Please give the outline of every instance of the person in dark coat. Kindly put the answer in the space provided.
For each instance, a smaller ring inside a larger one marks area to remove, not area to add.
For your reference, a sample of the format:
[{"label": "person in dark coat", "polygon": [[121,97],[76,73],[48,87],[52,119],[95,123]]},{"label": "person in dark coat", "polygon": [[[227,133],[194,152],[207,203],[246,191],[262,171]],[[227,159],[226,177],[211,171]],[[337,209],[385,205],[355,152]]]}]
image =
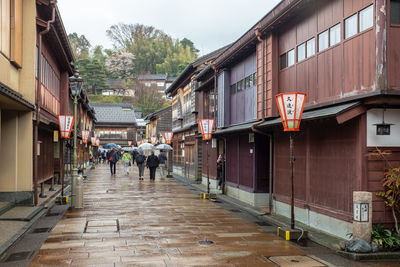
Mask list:
[{"label": "person in dark coat", "polygon": [[218,188],[216,189],[221,189],[221,187],[223,180],[223,173],[224,163],[225,159],[223,154],[220,154],[217,160],[217,167],[218,183]]},{"label": "person in dark coat", "polygon": [[116,164],[119,160],[120,159],[119,154],[116,150],[117,149],[111,149],[107,154],[107,158],[110,164],[110,167],[111,175],[114,175],[115,177],[116,171]]},{"label": "person in dark coat", "polygon": [[144,155],[142,150],[140,149],[139,148],[137,156],[135,158],[138,168],[139,172],[139,180],[143,180],[145,164],[146,160],[146,156]]},{"label": "person in dark coat", "polygon": [[155,179],[155,173],[157,168],[159,164],[159,160],[157,156],[155,156],[153,151],[152,151],[150,156],[147,159],[146,165],[150,170],[150,180],[154,181]]},{"label": "person in dark coat", "polygon": [[132,167],[134,165],[136,157],[138,154],[137,150],[133,150],[132,153]]}]

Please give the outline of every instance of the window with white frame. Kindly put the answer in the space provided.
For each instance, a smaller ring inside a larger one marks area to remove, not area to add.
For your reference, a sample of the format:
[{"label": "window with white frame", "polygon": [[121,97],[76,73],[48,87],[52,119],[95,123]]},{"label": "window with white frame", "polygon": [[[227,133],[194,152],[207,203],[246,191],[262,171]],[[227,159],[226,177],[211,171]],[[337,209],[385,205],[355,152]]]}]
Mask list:
[{"label": "window with white frame", "polygon": [[313,39],[308,40],[306,44],[307,44],[307,55],[306,53],[307,58],[313,56],[315,53],[315,38],[311,38]]},{"label": "window with white frame", "polygon": [[297,61],[299,62],[305,59],[306,57],[306,43],[304,43],[300,45],[297,48]]},{"label": "window with white frame", "polygon": [[359,31],[361,32],[373,26],[373,5],[370,5],[370,6],[360,11],[359,18]]},{"label": "window with white frame", "polygon": [[318,50],[319,52],[324,50],[328,48],[329,44],[328,43],[328,30],[325,31],[318,35]]},{"label": "window with white frame", "polygon": [[295,50],[293,49],[289,51],[288,52],[288,67],[289,67],[295,64]]},{"label": "window with white frame", "polygon": [[357,34],[357,14],[354,14],[354,15],[346,19],[345,20],[345,39],[349,38],[354,35]]},{"label": "window with white frame", "polygon": [[339,43],[341,40],[341,30],[340,23],[330,28],[330,46],[332,46]]}]

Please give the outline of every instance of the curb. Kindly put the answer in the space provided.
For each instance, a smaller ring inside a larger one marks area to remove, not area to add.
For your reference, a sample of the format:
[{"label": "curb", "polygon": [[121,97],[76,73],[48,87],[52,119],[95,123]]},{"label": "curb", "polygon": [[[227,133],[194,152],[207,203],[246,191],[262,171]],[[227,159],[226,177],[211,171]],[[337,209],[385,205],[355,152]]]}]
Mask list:
[{"label": "curb", "polygon": [[337,250],[336,253],[346,258],[356,261],[378,260],[395,259],[400,259],[400,252],[385,252],[365,253],[356,253],[343,251]]}]

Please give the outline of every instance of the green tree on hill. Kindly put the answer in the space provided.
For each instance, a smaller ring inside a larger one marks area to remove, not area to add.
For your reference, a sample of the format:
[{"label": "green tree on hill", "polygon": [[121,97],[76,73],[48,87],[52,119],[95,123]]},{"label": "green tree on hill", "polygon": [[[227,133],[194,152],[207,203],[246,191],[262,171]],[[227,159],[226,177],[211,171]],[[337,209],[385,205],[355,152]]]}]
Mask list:
[{"label": "green tree on hill", "polygon": [[90,52],[91,45],[84,35],[79,36],[76,32],[68,35],[71,45],[71,47],[76,58],[75,64],[79,71],[81,76],[84,80],[84,87],[88,90],[93,94],[101,94],[102,90],[110,88],[107,83],[107,79],[105,69],[105,60],[106,56],[103,54],[103,50],[101,46],[97,46]]},{"label": "green tree on hill", "polygon": [[175,40],[164,32],[153,27],[140,24],[121,24],[111,26],[107,32],[108,37],[113,41],[115,50],[125,51],[133,54],[135,58],[134,61],[134,72],[136,75],[148,73],[162,74],[166,73],[171,76],[175,76],[179,74],[179,70],[195,59],[198,51],[194,46],[193,42],[185,38],[181,41]]}]

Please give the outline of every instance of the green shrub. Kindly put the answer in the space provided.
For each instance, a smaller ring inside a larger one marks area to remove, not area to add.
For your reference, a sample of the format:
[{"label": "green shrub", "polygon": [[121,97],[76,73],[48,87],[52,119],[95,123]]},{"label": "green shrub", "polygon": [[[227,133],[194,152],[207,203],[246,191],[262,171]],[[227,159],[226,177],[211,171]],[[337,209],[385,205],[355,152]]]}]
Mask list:
[{"label": "green shrub", "polygon": [[395,248],[396,249],[400,248],[400,237],[394,229],[392,230],[389,229],[384,227],[380,224],[376,225],[374,225],[372,231],[371,241],[376,243],[377,244],[382,248],[387,249],[391,249]]}]

